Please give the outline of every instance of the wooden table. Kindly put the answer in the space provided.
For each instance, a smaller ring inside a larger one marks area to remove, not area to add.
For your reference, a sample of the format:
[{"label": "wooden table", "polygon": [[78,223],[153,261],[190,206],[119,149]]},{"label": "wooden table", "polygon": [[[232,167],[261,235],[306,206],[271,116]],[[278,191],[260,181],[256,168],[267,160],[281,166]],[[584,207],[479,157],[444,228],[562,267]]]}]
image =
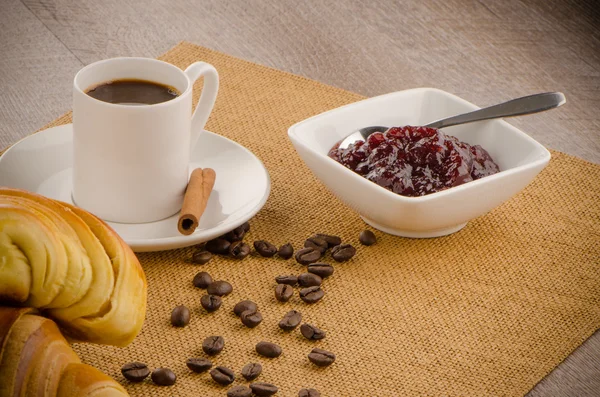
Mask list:
[{"label": "wooden table", "polygon": [[[415,87],[432,86],[451,92],[481,106],[541,91],[563,91],[569,102],[559,110],[509,121],[548,147],[600,164],[600,8],[595,0],[382,0],[360,1],[205,0],[201,2],[188,0],[0,0],[0,146],[4,147],[31,133],[70,108],[72,77],[82,66],[100,59],[117,56],[158,56],[181,40],[186,40],[259,63],[298,74],[369,96]],[[598,331],[530,392],[528,396],[600,396],[600,335]]]}]

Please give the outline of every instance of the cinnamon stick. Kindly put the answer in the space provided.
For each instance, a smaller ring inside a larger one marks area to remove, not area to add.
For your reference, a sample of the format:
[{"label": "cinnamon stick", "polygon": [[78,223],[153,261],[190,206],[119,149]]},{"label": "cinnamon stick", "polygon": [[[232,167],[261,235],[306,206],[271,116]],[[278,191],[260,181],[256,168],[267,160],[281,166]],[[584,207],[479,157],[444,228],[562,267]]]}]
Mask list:
[{"label": "cinnamon stick", "polygon": [[192,234],[198,226],[199,221],[207,206],[208,200],[215,183],[216,175],[215,171],[210,168],[203,169],[199,168],[192,172],[185,194],[183,204],[178,223],[178,229],[181,234],[186,235]]}]

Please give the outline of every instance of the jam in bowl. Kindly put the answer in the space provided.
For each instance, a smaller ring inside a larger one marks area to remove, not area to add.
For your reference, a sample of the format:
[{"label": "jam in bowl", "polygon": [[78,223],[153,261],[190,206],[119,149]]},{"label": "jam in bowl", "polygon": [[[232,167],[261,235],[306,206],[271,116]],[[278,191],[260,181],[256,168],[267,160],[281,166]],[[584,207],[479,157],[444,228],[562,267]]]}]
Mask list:
[{"label": "jam in bowl", "polygon": [[491,175],[499,172],[499,168],[486,150],[479,145],[470,145],[435,128],[405,126],[403,127],[393,127],[384,132],[377,132],[370,135],[366,142],[361,140],[354,143],[343,149],[339,148],[339,141],[329,152],[329,157],[369,180],[395,193],[405,196],[416,197],[440,191]]}]

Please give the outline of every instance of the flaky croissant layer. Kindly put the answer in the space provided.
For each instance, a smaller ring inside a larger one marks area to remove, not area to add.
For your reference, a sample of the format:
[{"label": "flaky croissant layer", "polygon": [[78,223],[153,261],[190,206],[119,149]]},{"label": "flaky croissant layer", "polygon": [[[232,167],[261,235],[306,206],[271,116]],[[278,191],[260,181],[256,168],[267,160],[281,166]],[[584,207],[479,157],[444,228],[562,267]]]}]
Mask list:
[{"label": "flaky croissant layer", "polygon": [[101,396],[124,397],[129,395],[116,381],[91,366],[83,364],[67,342],[54,322],[38,315],[31,308],[20,308],[0,307],[0,397],[26,396],[49,397],[96,397]]},{"label": "flaky croissant layer", "polygon": [[57,322],[65,334],[71,338],[79,341],[122,346],[129,344],[140,331],[145,317],[147,288],[145,276],[136,256],[120,237],[104,222],[82,209],[32,193],[15,189],[0,188],[0,304],[10,304],[36,308]]}]

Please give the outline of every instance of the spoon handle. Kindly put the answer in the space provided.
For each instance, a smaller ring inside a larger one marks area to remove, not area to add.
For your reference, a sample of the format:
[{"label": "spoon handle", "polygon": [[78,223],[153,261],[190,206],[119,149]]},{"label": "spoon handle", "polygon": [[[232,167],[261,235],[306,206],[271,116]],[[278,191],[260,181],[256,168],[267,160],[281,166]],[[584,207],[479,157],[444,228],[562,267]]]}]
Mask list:
[{"label": "spoon handle", "polygon": [[435,128],[441,128],[483,120],[531,114],[544,111],[561,106],[566,102],[565,96],[560,92],[550,92],[531,95],[515,99],[502,103],[460,115],[436,121],[426,125],[426,127]]}]

